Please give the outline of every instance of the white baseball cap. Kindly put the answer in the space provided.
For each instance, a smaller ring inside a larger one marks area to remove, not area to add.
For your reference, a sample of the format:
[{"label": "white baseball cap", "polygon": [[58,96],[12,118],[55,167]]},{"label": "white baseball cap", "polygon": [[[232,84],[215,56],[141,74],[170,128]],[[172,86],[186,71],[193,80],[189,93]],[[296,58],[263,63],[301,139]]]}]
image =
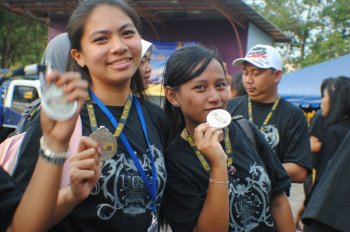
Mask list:
[{"label": "white baseball cap", "polygon": [[241,66],[245,63],[243,62],[248,62],[261,69],[273,68],[276,70],[282,70],[282,59],[280,53],[273,47],[269,45],[265,45],[259,44],[253,47],[249,50],[244,58],[239,58],[233,61],[232,65],[235,66]]},{"label": "white baseball cap", "polygon": [[142,49],[141,55],[141,59],[143,58],[146,53],[149,49],[152,49],[152,45],[154,45],[152,43],[147,41],[143,39],[141,39]]}]

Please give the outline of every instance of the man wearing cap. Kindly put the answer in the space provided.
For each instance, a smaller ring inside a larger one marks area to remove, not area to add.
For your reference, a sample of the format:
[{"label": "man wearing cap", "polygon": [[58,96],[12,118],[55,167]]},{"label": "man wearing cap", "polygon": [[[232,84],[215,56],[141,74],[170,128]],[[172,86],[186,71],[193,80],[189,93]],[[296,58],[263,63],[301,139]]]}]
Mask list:
[{"label": "man wearing cap", "polygon": [[243,83],[248,95],[240,97],[230,100],[227,110],[233,115],[242,115],[256,125],[260,130],[288,173],[293,182],[301,183],[306,178],[307,174],[311,169],[311,154],[307,122],[301,109],[279,97],[277,87],[282,75],[282,59],[278,51],[274,48],[268,45],[263,45],[259,44],[250,49],[244,58],[240,58],[233,61],[232,66],[242,66],[243,76]]}]

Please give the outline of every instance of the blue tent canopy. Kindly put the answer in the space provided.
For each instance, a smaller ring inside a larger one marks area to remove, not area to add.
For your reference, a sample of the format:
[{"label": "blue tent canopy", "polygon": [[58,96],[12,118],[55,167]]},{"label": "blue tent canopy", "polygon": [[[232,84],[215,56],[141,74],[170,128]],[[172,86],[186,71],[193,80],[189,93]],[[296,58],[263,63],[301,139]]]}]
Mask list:
[{"label": "blue tent canopy", "polygon": [[350,76],[350,54],[338,58],[330,60],[295,71],[290,73],[284,74],[280,82],[278,87],[279,95],[288,101],[294,104],[303,108],[318,108],[320,104],[321,100],[320,87],[323,80],[330,77],[337,77],[341,75],[346,76]]}]

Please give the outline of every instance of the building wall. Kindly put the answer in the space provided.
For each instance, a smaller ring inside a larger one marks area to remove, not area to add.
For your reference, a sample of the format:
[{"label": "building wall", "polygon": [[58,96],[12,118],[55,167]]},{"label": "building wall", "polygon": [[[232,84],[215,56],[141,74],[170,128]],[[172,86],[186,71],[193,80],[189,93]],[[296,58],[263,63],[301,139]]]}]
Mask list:
[{"label": "building wall", "polygon": [[[209,48],[216,50],[225,63],[227,63],[228,71],[231,75],[240,70],[240,68],[234,67],[231,66],[232,61],[240,56],[239,46],[233,29],[230,23],[225,19],[208,19],[206,20],[185,20],[154,24],[153,25],[156,31],[156,34],[147,22],[143,22],[143,28],[141,33],[143,38],[150,41],[171,41],[175,42],[184,41],[191,41],[198,42]],[[258,43],[272,44],[273,39],[250,22],[246,28],[237,27],[237,28],[241,42],[242,52],[244,55],[248,49]],[[66,27],[67,21],[60,19],[51,19],[48,39],[50,40],[55,36],[66,31]]]},{"label": "building wall", "polygon": [[[154,41],[160,40],[161,41],[192,41],[199,42],[209,48],[216,50],[220,56],[227,65],[229,73],[232,74],[240,69],[238,69],[231,66],[232,61],[239,56],[239,47],[232,27],[226,19],[218,20],[203,20],[181,21],[169,22],[161,24],[153,24],[160,38],[158,40],[156,34],[146,22],[143,26],[142,36],[147,40]],[[247,30],[237,27],[242,44],[243,54],[246,48],[247,34]]]},{"label": "building wall", "polygon": [[247,45],[245,53],[251,48],[257,44],[263,44],[272,45],[273,43],[273,39],[268,35],[252,23],[249,23],[248,33],[247,40]]},{"label": "building wall", "polygon": [[66,31],[67,21],[64,19],[51,19],[48,33],[48,41],[49,41],[54,37],[57,35],[62,33]]}]

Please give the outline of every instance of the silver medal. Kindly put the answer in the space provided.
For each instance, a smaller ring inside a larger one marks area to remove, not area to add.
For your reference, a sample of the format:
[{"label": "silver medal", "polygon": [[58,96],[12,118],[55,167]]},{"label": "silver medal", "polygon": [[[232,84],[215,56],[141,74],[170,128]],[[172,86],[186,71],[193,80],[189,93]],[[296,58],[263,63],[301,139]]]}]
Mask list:
[{"label": "silver medal", "polygon": [[210,126],[220,129],[227,127],[231,122],[231,117],[230,113],[225,110],[221,109],[217,109],[212,111],[207,115],[207,121]]},{"label": "silver medal", "polygon": [[101,126],[94,132],[89,136],[91,138],[98,143],[102,151],[100,155],[100,159],[103,160],[111,159],[116,153],[118,146],[117,141],[115,137],[108,129],[103,126]]},{"label": "silver medal", "polygon": [[76,111],[78,106],[77,101],[71,102],[68,101],[63,91],[63,89],[54,84],[50,84],[45,90],[43,95],[41,99],[41,104],[43,109],[49,118],[59,121],[64,121],[70,118],[74,115]]}]

